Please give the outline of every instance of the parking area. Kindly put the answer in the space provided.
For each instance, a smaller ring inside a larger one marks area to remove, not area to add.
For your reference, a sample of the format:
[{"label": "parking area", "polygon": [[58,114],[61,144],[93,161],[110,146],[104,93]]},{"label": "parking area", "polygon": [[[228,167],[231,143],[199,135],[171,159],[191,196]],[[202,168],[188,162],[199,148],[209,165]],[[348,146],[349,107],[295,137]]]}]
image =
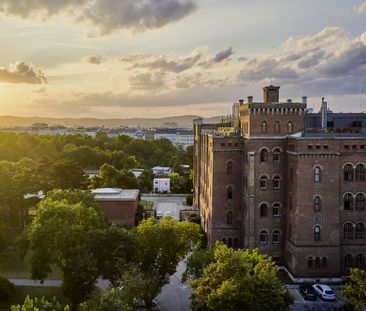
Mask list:
[{"label": "parking area", "polygon": [[341,289],[332,289],[336,296],[336,301],[324,301],[317,297],[316,301],[305,300],[300,293],[298,288],[289,288],[290,293],[294,298],[294,305],[291,310],[294,311],[333,311],[338,310],[343,304],[343,300],[341,296]]},{"label": "parking area", "polygon": [[153,204],[152,208],[157,211],[157,214],[159,214],[163,216],[170,216],[179,221],[180,211],[187,208],[185,204],[186,198],[185,196],[175,196],[169,195],[171,196],[158,195],[143,195],[140,200],[149,201],[153,203]]}]

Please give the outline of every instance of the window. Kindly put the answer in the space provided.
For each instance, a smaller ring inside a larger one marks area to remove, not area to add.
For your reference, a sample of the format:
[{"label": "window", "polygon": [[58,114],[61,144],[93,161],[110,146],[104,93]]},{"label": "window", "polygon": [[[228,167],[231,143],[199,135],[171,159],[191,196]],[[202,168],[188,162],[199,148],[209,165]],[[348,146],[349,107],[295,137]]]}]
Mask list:
[{"label": "window", "polygon": [[315,268],[320,268],[320,257],[316,257],[315,260]]},{"label": "window", "polygon": [[267,204],[263,203],[260,205],[260,217],[267,217],[267,211],[268,207],[267,209]]},{"label": "window", "polygon": [[280,149],[277,148],[273,150],[273,163],[280,163],[280,153],[281,155]]},{"label": "window", "polygon": [[312,145],[308,145],[307,149],[308,147],[308,150],[313,150],[313,146]]},{"label": "window", "polygon": [[349,145],[344,145],[344,149],[347,150],[349,150],[349,148],[350,150]]},{"label": "window", "polygon": [[344,195],[343,203],[344,207],[344,210],[353,210],[353,195],[349,193],[348,193]]},{"label": "window", "polygon": [[321,231],[320,226],[315,226],[314,229],[314,241],[318,242],[321,241]]},{"label": "window", "polygon": [[273,189],[275,190],[279,190],[280,188],[280,177],[276,175],[276,176],[273,177]]},{"label": "window", "polygon": [[234,238],[234,248],[238,248],[238,238]]},{"label": "window", "polygon": [[228,212],[227,215],[227,224],[230,225],[232,224],[232,212]]},{"label": "window", "polygon": [[353,238],[353,227],[351,223],[346,223],[345,225],[344,223],[343,232],[343,238],[346,239],[352,240]]},{"label": "window", "polygon": [[279,217],[280,215],[280,205],[277,203],[276,202],[273,206],[273,211],[272,216],[275,217]]},{"label": "window", "polygon": [[266,176],[262,176],[260,179],[260,189],[265,190],[268,188],[268,178]]},{"label": "window", "polygon": [[324,257],[322,259],[322,268],[326,268],[327,266],[327,259],[328,258]]},{"label": "window", "polygon": [[267,244],[268,240],[267,236],[267,232],[265,231],[261,231],[260,234],[260,243],[263,244]]},{"label": "window", "polygon": [[323,148],[324,150],[328,150],[329,148],[329,146],[328,145],[324,145]]},{"label": "window", "polygon": [[356,181],[365,181],[365,168],[363,164],[358,164],[356,167]]},{"label": "window", "polygon": [[293,133],[293,124],[290,120],[287,125],[287,132],[289,133]]},{"label": "window", "polygon": [[355,209],[357,210],[361,210],[361,211],[365,210],[365,197],[363,193],[359,193],[356,195],[355,204]]},{"label": "window", "polygon": [[268,160],[268,151],[266,149],[262,149],[260,153],[260,161],[261,163],[269,161]]},{"label": "window", "polygon": [[230,249],[232,246],[232,239],[230,236],[228,239],[228,243],[227,245]]},{"label": "window", "polygon": [[272,235],[272,240],[274,245],[278,245],[280,241],[280,232],[279,230],[275,230]]},{"label": "window", "polygon": [[320,182],[321,180],[321,168],[318,166],[317,165],[314,169],[314,181],[316,182]]},{"label": "window", "polygon": [[321,211],[321,198],[318,196],[317,195],[314,199],[314,212],[316,212],[316,213]]},{"label": "window", "polygon": [[344,166],[344,181],[353,181],[353,166],[350,164],[348,164]]},{"label": "window", "polygon": [[358,223],[356,224],[355,233],[355,239],[364,239],[364,224],[362,223]]},{"label": "window", "polygon": [[280,122],[279,121],[275,121],[274,126],[274,130],[275,134],[280,134]]},{"label": "window", "polygon": [[363,254],[358,254],[356,257],[356,267],[362,269],[364,269],[365,265],[364,261],[364,257]]},{"label": "window", "polygon": [[353,259],[351,254],[347,254],[346,256],[345,254],[345,260],[344,265],[346,269],[351,268],[352,268],[353,264]]},{"label": "window", "polygon": [[227,164],[227,174],[232,174],[233,168],[233,162],[232,161],[228,161]]},{"label": "window", "polygon": [[262,134],[266,134],[267,132],[267,123],[268,122],[264,121],[263,120],[261,128]]},{"label": "window", "polygon": [[313,266],[313,258],[312,257],[308,257],[307,262],[308,268],[312,268]]},{"label": "window", "polygon": [[228,186],[227,189],[227,199],[232,199],[233,197],[233,191],[232,186]]},{"label": "window", "polygon": [[222,237],[222,241],[226,246],[227,242],[227,241],[225,237],[223,239]]}]

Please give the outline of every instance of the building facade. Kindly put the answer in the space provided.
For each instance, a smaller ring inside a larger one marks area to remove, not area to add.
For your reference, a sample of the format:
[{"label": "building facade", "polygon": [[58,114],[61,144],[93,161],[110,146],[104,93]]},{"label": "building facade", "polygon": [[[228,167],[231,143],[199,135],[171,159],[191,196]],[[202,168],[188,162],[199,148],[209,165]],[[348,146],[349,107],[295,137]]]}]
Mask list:
[{"label": "building facade", "polygon": [[309,113],[307,109],[307,98],[303,97],[299,103],[288,100],[283,102],[279,101],[279,87],[269,86],[264,88],[263,102],[254,102],[252,97],[248,97],[247,102],[241,100],[233,105],[233,112],[218,125],[203,124],[201,119],[194,120],[194,184],[194,204],[200,211],[203,227],[207,234],[210,248],[217,240],[233,247],[257,248],[263,253],[271,255],[278,264],[285,266],[292,275],[299,278],[327,278],[345,276],[351,267],[365,267],[366,245],[365,227],[366,223],[365,199],[366,195],[365,169],[366,165],[366,117],[364,113],[354,114],[334,114],[329,111],[324,99],[320,113]]}]

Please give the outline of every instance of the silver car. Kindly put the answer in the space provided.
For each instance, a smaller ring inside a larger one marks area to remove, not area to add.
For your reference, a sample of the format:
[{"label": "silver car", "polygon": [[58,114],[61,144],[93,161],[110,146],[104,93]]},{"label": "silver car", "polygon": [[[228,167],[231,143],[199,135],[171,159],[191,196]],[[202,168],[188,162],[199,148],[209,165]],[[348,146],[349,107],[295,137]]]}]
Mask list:
[{"label": "silver car", "polygon": [[314,284],[313,287],[318,296],[322,299],[332,301],[336,299],[335,295],[331,288],[327,285],[321,284]]}]

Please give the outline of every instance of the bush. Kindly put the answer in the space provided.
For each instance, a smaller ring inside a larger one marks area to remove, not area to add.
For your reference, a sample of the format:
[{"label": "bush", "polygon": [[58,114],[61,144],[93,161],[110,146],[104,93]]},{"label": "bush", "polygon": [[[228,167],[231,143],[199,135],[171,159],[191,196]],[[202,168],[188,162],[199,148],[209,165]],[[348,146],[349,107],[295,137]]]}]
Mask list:
[{"label": "bush", "polygon": [[15,286],[9,281],[6,278],[0,277],[0,301],[5,301],[9,299],[13,293],[15,288]]},{"label": "bush", "polygon": [[193,204],[193,197],[194,196],[190,195],[186,197],[186,205],[188,206],[192,206]]}]

